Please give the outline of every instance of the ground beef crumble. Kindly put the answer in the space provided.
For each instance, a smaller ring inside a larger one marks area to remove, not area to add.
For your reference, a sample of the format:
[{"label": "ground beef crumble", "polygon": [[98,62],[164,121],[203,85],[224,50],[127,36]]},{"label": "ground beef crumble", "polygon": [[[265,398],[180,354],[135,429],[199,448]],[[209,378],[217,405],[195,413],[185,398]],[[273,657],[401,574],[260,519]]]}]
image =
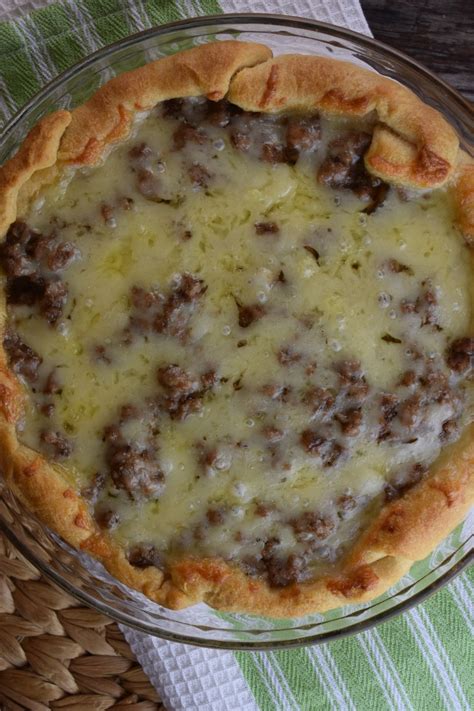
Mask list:
[{"label": "ground beef crumble", "polygon": [[119,525],[120,521],[119,513],[110,509],[106,509],[99,507],[94,511],[94,515],[97,522],[100,527],[104,529],[111,530],[115,529]]},{"label": "ground beef crumble", "polygon": [[86,486],[82,487],[80,494],[92,505],[96,504],[101,493],[104,489],[106,484],[106,476],[104,472],[96,472],[92,478],[91,482]]},{"label": "ground beef crumble", "polygon": [[159,401],[160,405],[169,415],[171,419],[181,421],[187,418],[190,414],[200,412],[202,408],[204,395],[213,389],[218,382],[217,377],[213,371],[206,371],[199,377],[194,376],[174,363],[158,368],[157,379],[164,392],[163,396]]},{"label": "ground beef crumble", "polygon": [[293,159],[286,149],[284,145],[276,143],[263,143],[261,150],[261,159],[265,162],[272,164],[293,162]]},{"label": "ground beef crumble", "polygon": [[199,301],[208,289],[203,280],[185,271],[174,282],[169,293],[165,294],[156,289],[147,290],[137,286],[132,287],[131,294],[132,313],[123,335],[123,344],[130,344],[136,335],[145,335],[151,332],[171,336],[183,342],[188,338],[190,321]]},{"label": "ground beef crumble", "polygon": [[71,242],[61,241],[54,230],[48,235],[44,235],[30,228],[25,222],[16,221],[9,228],[5,240],[0,246],[0,263],[7,275],[7,304],[12,305],[24,305],[37,308],[39,313],[52,325],[56,324],[62,315],[68,296],[68,287],[61,278],[59,273],[67,269],[79,255],[79,251]]},{"label": "ground beef crumble", "polygon": [[38,377],[38,370],[43,360],[35,351],[22,341],[19,335],[11,331],[7,331],[4,338],[3,345],[7,354],[10,366],[14,372],[21,376],[31,383],[35,382]]},{"label": "ground beef crumble", "polygon": [[270,586],[277,588],[282,588],[303,580],[308,576],[307,556],[304,554],[294,554],[286,555],[279,550],[280,542],[279,538],[274,536],[267,539],[262,548],[260,556],[247,557],[242,561],[241,566],[249,575],[266,577]]},{"label": "ground beef crumble", "polygon": [[283,430],[271,425],[269,425],[262,428],[262,433],[265,439],[271,444],[275,444],[281,440],[284,436]]},{"label": "ground beef crumble", "polygon": [[262,386],[261,393],[272,400],[279,401],[283,403],[288,403],[291,393],[291,387],[282,384],[272,383],[268,383]]},{"label": "ground beef crumble", "polygon": [[300,582],[307,577],[307,562],[305,556],[299,555],[293,553],[286,557],[281,557],[276,554],[266,553],[262,559],[269,583],[271,587],[286,587],[294,583]]},{"label": "ground beef crumble", "polygon": [[225,516],[226,510],[222,507],[212,507],[207,510],[206,517],[207,521],[210,526],[215,526],[220,525],[225,521]]},{"label": "ground beef crumble", "polygon": [[48,375],[45,382],[42,392],[48,395],[56,395],[62,393],[62,385],[61,385],[57,368],[53,368]]},{"label": "ground beef crumble", "polygon": [[387,270],[392,273],[398,274],[405,273],[409,275],[413,275],[413,271],[412,268],[400,262],[394,258],[390,258],[384,263],[383,268]]},{"label": "ground beef crumble", "polygon": [[411,370],[406,370],[402,375],[399,381],[399,386],[409,387],[415,384],[416,380],[416,375],[415,371]]},{"label": "ground beef crumble", "polygon": [[[429,365],[424,354],[403,373],[391,392],[381,392],[369,384],[360,362],[351,358],[331,364],[328,379],[318,377],[325,360],[308,364],[305,356],[286,344],[275,351],[277,378],[291,382],[292,370],[299,368],[307,375],[302,389],[284,382],[267,382],[258,395],[263,405],[251,436],[260,436],[265,457],[283,471],[282,452],[292,436],[278,417],[285,406],[304,405],[305,422],[298,433],[299,445],[310,461],[330,470],[350,452],[356,438],[370,422],[367,411],[374,404],[374,420],[379,442],[400,440],[416,432],[430,406],[453,405],[453,417],[448,411],[437,436],[444,444],[457,436],[459,425],[451,380],[473,368],[474,340],[468,337],[454,340],[446,350],[444,367],[453,371],[448,377],[439,365]],[[139,503],[160,498],[166,481],[159,461],[158,428],[161,418],[182,421],[203,409],[203,400],[223,382],[211,367],[201,372],[166,361],[156,370],[156,397],[142,407],[124,406],[115,422],[104,430],[105,465],[85,494],[95,506],[95,517],[102,528],[111,530],[121,523],[117,512],[101,497],[105,490]],[[283,587],[308,579],[313,561],[333,544],[327,541],[344,519],[353,517],[362,499],[348,489],[333,501],[330,513],[306,510],[289,515],[266,501],[254,502],[253,513],[269,527],[269,522],[288,527],[297,542],[297,552],[287,555],[273,529],[267,528],[254,545],[261,553],[242,563],[253,574],[266,576],[271,587]],[[10,303],[36,305],[51,324],[58,322],[67,300],[67,286],[54,274],[68,267],[77,254],[73,246],[39,234],[18,222],[9,244],[0,249],[0,259],[11,281],[9,292]],[[212,102],[202,98],[164,101],[162,114],[178,122],[172,136],[175,151],[184,151],[185,173],[196,189],[206,188],[212,176],[204,165],[189,162],[186,151],[211,141],[204,124],[230,128],[231,141],[239,151],[255,150],[255,136],[252,132],[259,115],[247,114],[225,102]],[[169,336],[185,343],[190,333],[191,318],[208,287],[198,276],[184,271],[165,291],[134,286],[130,294],[131,314],[122,343],[153,333]],[[318,172],[318,180],[330,187],[349,189],[367,202],[369,213],[383,203],[388,187],[365,171],[363,157],[371,138],[368,134],[352,133],[332,142]],[[321,132],[319,116],[272,119],[278,127],[275,140],[262,140],[256,155],[265,162],[294,164],[303,152],[316,151],[320,145]],[[195,442],[197,480],[230,469],[233,453],[248,446],[246,438],[231,444],[226,440]],[[153,168],[158,158],[145,143],[131,149],[129,159],[140,193],[148,200],[162,201],[162,185]],[[6,334],[5,347],[13,370],[30,382],[37,382],[42,359],[16,335]],[[399,302],[400,312],[420,316],[420,325],[439,330],[436,288],[426,279],[415,298]],[[389,502],[402,496],[424,478],[426,467],[418,462],[392,475],[380,497]],[[211,531],[226,527],[231,507],[207,501],[201,521],[191,526],[194,539],[204,544]],[[144,541],[129,548],[128,559],[132,566],[162,568],[166,554]],[[73,444],[57,429],[43,430],[41,440],[52,458],[61,459],[70,456]],[[267,309],[259,303],[237,304],[239,327],[247,329],[264,317]],[[275,221],[254,222],[255,235],[267,235],[260,244],[277,244],[280,227]],[[54,369],[45,381],[42,375],[37,386],[42,394],[55,395],[62,389]],[[385,273],[413,276],[412,268],[391,258],[380,266]],[[111,361],[105,346],[94,346],[93,357],[107,366]],[[99,208],[104,222],[111,226],[115,218],[111,205],[103,204]],[[230,392],[252,387],[240,378],[229,378]],[[136,420],[140,424],[143,437],[128,435],[127,425]],[[302,247],[320,264],[320,252],[309,244]],[[246,542],[247,531],[242,527],[234,539]],[[193,232],[187,229],[179,239],[190,240]],[[235,346],[243,348],[248,342],[243,338]],[[402,343],[388,334],[387,342]],[[285,284],[285,275],[280,271],[279,282]],[[325,471],[328,479],[336,472]]]},{"label": "ground beef crumble", "polygon": [[384,490],[385,496],[385,500],[388,502],[401,497],[414,486],[419,483],[427,471],[427,467],[420,463],[416,463],[405,470],[397,472],[397,473],[386,485]]},{"label": "ground beef crumble", "polygon": [[232,449],[227,445],[215,444],[211,446],[202,441],[196,444],[196,449],[198,453],[198,463],[203,472],[208,476],[212,475],[217,472],[228,470],[232,463]]},{"label": "ground beef crumble", "polygon": [[207,188],[212,177],[209,171],[202,165],[198,163],[193,163],[188,169],[188,175],[192,184],[195,189]]},{"label": "ground beef crumble", "polygon": [[370,174],[365,168],[363,157],[371,142],[371,135],[363,132],[353,132],[334,140],[329,145],[327,154],[318,171],[318,181],[332,188],[348,189],[370,204],[365,211],[369,213],[374,212],[384,201],[389,188],[387,184]]},{"label": "ground beef crumble", "polygon": [[67,459],[71,455],[73,448],[71,441],[67,439],[63,433],[51,430],[45,430],[40,434],[40,439],[44,449],[50,458],[57,460]]},{"label": "ground beef crumble", "polygon": [[314,540],[324,540],[335,530],[335,524],[333,520],[327,516],[322,515],[316,512],[305,512],[296,518],[292,519],[290,523],[298,540],[307,542]]},{"label": "ground beef crumble", "polygon": [[338,510],[338,514],[339,518],[344,518],[352,511],[357,507],[357,501],[355,497],[350,494],[342,494],[336,501],[336,505]]},{"label": "ground beef crumble", "polygon": [[304,393],[302,397],[302,402],[311,408],[313,414],[318,415],[329,413],[333,407],[335,403],[336,394],[332,390],[316,386],[310,386]]},{"label": "ground beef crumble", "polygon": [[349,408],[336,414],[335,416],[340,425],[342,431],[347,437],[352,437],[358,434],[362,423],[362,413],[361,408]]},{"label": "ground beef crumble", "polygon": [[265,315],[266,311],[264,307],[260,304],[256,304],[244,305],[236,302],[238,311],[238,323],[241,328],[247,328],[253,324],[254,322],[259,320]]},{"label": "ground beef crumble", "polygon": [[278,351],[277,356],[278,361],[282,366],[287,367],[294,365],[302,360],[302,354],[296,351],[290,346],[284,346]]},{"label": "ground beef crumble", "polygon": [[163,567],[163,562],[159,552],[156,547],[149,543],[137,543],[130,548],[127,557],[130,564],[135,567],[140,568],[145,568],[153,566],[162,569]]},{"label": "ground beef crumble", "polygon": [[464,337],[454,341],[449,345],[446,356],[446,362],[450,369],[457,373],[464,374],[473,369],[474,365],[474,337]]},{"label": "ground beef crumble", "polygon": [[316,149],[319,145],[321,136],[321,129],[319,115],[305,117],[292,117],[288,118],[286,128],[286,147],[290,159],[296,160],[302,150],[308,151]]},{"label": "ground beef crumble", "polygon": [[[116,424],[108,426],[103,433],[103,440],[105,444],[105,459],[108,473],[116,488],[125,492],[133,501],[140,501],[158,499],[163,490],[165,481],[164,474],[159,464],[157,446],[155,437],[157,430],[155,410],[151,407],[145,408],[141,411],[132,406],[126,406],[122,409]],[[126,425],[133,420],[138,421],[143,428],[144,438],[141,442],[135,437],[129,437],[126,433]]]},{"label": "ground beef crumble", "polygon": [[206,133],[202,129],[198,129],[188,124],[182,123],[176,130],[173,135],[174,148],[177,150],[181,150],[185,147],[187,143],[193,143],[198,145],[202,145],[207,142],[208,138]]},{"label": "ground beef crumble", "polygon": [[456,418],[452,418],[443,422],[441,431],[439,434],[439,439],[443,444],[447,444],[453,441],[458,438],[459,432],[459,423]]},{"label": "ground beef crumble", "polygon": [[267,222],[256,222],[254,226],[255,226],[255,230],[257,235],[266,235],[270,234],[274,235],[279,233],[280,229],[276,222],[269,221]]},{"label": "ground beef crumble", "polygon": [[169,202],[170,199],[163,187],[162,181],[156,171],[161,164],[159,158],[148,144],[142,142],[131,148],[128,154],[131,168],[136,177],[136,186],[138,191],[144,198],[153,202]]},{"label": "ground beef crumble", "polygon": [[326,437],[317,430],[307,429],[301,433],[300,442],[305,451],[312,456],[319,456],[324,467],[327,468],[334,466],[344,453],[344,447],[336,439]]},{"label": "ground beef crumble", "polygon": [[353,359],[349,359],[336,364],[335,369],[339,376],[340,383],[347,396],[358,402],[364,400],[370,390],[364,374],[361,369],[361,363]]},{"label": "ground beef crumble", "polygon": [[[293,530],[297,541],[303,545],[303,550],[297,553],[284,554],[280,549],[280,539],[276,537],[271,537],[266,540],[262,548],[260,557],[249,560],[243,562],[243,567],[252,575],[265,575],[271,587],[284,587],[307,579],[310,574],[309,564],[313,553],[320,548],[322,542],[326,540],[335,530],[335,524],[332,519],[315,512],[305,512],[290,520],[289,524]],[[261,513],[256,511],[257,515],[266,518],[272,509],[264,508]]]}]

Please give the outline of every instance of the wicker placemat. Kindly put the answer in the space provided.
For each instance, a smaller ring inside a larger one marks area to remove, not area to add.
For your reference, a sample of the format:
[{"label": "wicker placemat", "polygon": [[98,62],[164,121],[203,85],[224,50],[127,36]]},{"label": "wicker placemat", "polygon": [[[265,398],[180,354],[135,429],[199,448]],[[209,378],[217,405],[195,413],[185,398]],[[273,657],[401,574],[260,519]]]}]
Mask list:
[{"label": "wicker placemat", "polygon": [[153,711],[164,708],[116,624],[105,616],[83,606],[45,579],[0,533],[0,708],[5,711],[63,709],[78,711],[100,711],[107,709],[118,711]]}]

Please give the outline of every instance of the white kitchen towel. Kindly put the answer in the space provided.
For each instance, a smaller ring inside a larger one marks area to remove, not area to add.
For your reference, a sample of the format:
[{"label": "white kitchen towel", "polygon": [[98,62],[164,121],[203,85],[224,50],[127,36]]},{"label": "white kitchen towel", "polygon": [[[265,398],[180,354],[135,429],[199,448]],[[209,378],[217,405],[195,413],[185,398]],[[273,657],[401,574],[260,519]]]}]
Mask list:
[{"label": "white kitchen towel", "polygon": [[[234,653],[210,649],[196,648],[188,645],[160,640],[121,625],[122,631],[141,665],[170,711],[262,711],[252,694]],[[219,4],[224,12],[262,12],[310,18],[348,28],[361,33],[372,35],[358,0],[257,0],[253,2],[246,0],[220,0]],[[274,670],[265,653],[257,653],[263,678],[267,679],[274,705],[274,711],[294,707],[287,694],[279,695],[282,680],[276,679]],[[315,705],[314,711],[319,711]]]},{"label": "white kitchen towel", "polygon": [[[220,0],[219,5],[224,13],[249,13],[268,13],[297,16],[305,18],[310,18],[348,28],[361,33],[371,34],[358,0]],[[56,0],[0,0],[0,21],[14,19],[50,4]],[[198,14],[197,7],[189,0],[181,0],[175,3],[181,6],[182,16],[191,16]],[[124,4],[140,6],[142,2],[132,2],[128,4],[125,0]],[[102,0],[96,0],[98,6]],[[168,1],[163,0],[163,4]]]},{"label": "white kitchen towel", "polygon": [[236,12],[241,13],[249,12],[256,13],[265,13],[287,15],[313,19],[347,28],[363,34],[372,35],[358,0],[222,0],[218,1],[224,13]]}]

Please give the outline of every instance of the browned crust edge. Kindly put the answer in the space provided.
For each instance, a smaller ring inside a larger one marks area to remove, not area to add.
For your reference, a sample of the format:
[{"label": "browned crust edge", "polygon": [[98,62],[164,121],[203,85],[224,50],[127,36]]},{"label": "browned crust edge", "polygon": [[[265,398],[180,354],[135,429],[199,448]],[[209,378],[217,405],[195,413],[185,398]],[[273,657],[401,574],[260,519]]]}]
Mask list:
[{"label": "browned crust edge", "polygon": [[[108,145],[126,137],[134,114],[170,97],[204,94],[216,101],[228,93],[230,99],[247,110],[274,111],[289,108],[360,117],[375,111],[380,121],[365,160],[369,170],[392,183],[419,187],[438,186],[455,174],[458,143],[455,134],[443,118],[401,85],[350,64],[318,57],[288,56],[270,60],[270,50],[264,46],[230,41],[209,44],[158,61],[107,82],[85,105],[69,113],[62,110],[43,119],[24,141],[17,154],[0,169],[0,232],[4,232],[15,218],[17,205],[26,204],[42,184],[52,181],[64,163],[93,164],[100,159]],[[399,580],[415,560],[422,559],[464,518],[474,498],[474,426],[469,427],[458,442],[446,448],[427,478],[398,500],[385,506],[351,551],[340,574],[276,589],[246,575],[240,570],[219,559],[183,559],[175,562],[167,578],[156,568],[137,569],[128,563],[123,549],[99,529],[86,504],[70,483],[67,470],[49,464],[41,455],[18,443],[15,424],[21,413],[25,391],[8,367],[5,352],[0,348],[0,464],[7,482],[18,496],[40,519],[75,547],[83,549],[99,559],[113,576],[159,603],[177,610],[202,600],[219,609],[284,617],[293,617],[374,599]],[[467,238],[474,237],[474,165],[464,158],[452,183],[459,224]],[[0,332],[4,330],[6,309],[3,300],[0,304]]]},{"label": "browned crust edge", "polygon": [[135,114],[153,107],[157,102],[176,97],[205,95],[212,100],[222,99],[228,91],[233,76],[241,69],[251,67],[268,59],[272,53],[265,45],[233,41],[225,41],[207,44],[163,58],[132,71],[123,73],[106,83],[83,105],[73,111],[71,125],[62,140],[58,156],[61,161],[71,163],[94,164],[102,157],[105,147],[123,138],[128,134]]},{"label": "browned crust edge", "polygon": [[2,234],[15,219],[17,214],[17,207],[20,191],[39,172],[47,171],[55,166],[57,159],[59,144],[64,132],[71,121],[71,114],[67,111],[60,110],[45,117],[32,129],[14,156],[1,167],[0,172],[0,234]]},{"label": "browned crust edge", "polygon": [[456,218],[457,224],[461,232],[464,236],[469,246],[474,247],[474,160],[470,158],[467,154],[461,152],[459,166],[456,172],[455,183],[453,193],[456,211]]},{"label": "browned crust edge", "polygon": [[44,118],[32,129],[14,157],[0,168],[0,234],[3,234],[16,217],[18,204],[24,207],[44,183],[52,182],[58,173],[57,168],[65,164],[92,165],[100,160],[108,146],[128,136],[135,114],[151,108],[158,102],[173,97],[205,95],[214,100],[219,100],[227,93],[232,77],[240,70],[266,60],[271,56],[271,50],[263,45],[229,40],[203,45],[156,61],[132,71],[123,73],[106,83],[83,105],[71,111],[58,111]]},{"label": "browned crust edge", "polygon": [[454,172],[459,143],[455,131],[438,112],[425,104],[404,86],[373,72],[350,63],[321,57],[297,55],[283,55],[241,72],[234,79],[230,86],[229,100],[250,111],[278,112],[283,109],[316,110],[327,114],[360,117],[375,113],[377,119],[371,145],[365,155],[366,168],[373,174],[391,183],[418,188],[431,188],[441,186]]}]

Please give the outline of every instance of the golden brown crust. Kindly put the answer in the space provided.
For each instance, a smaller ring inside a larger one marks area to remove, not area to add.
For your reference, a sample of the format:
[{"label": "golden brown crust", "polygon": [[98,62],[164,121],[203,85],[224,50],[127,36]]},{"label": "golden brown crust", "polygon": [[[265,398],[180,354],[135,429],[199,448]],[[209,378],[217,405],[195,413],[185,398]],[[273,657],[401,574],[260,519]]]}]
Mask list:
[{"label": "golden brown crust", "polygon": [[46,461],[43,457],[18,444],[13,423],[0,426],[0,461],[7,483],[25,504],[46,524],[72,545],[85,551],[100,560],[111,574],[124,583],[140,591],[160,604],[178,610],[202,600],[221,610],[270,614],[275,617],[294,617],[317,611],[323,611],[343,605],[367,601],[381,594],[400,578],[411,566],[412,560],[402,556],[378,555],[377,559],[349,566],[336,575],[323,577],[307,583],[293,584],[285,588],[270,588],[265,581],[248,577],[239,569],[219,559],[185,559],[176,561],[171,567],[167,578],[156,568],[139,569],[130,565],[126,558],[124,550],[99,528],[91,516],[84,501],[68,482],[65,475]]},{"label": "golden brown crust", "polygon": [[407,572],[412,562],[405,559],[385,557],[371,564],[348,570],[334,577],[325,576],[306,583],[296,583],[284,588],[270,588],[264,581],[253,579],[222,561],[212,560],[185,560],[176,564],[171,571],[171,583],[161,590],[167,594],[162,603],[176,609],[203,600],[212,606],[224,610],[238,612],[244,611],[281,618],[297,617],[317,611],[322,612],[344,605],[367,601],[381,594]]},{"label": "golden brown crust", "polygon": [[427,556],[440,541],[447,536],[466,515],[474,499],[474,425],[469,425],[457,442],[446,448],[430,470],[430,476],[400,499],[392,502],[384,507],[370,527],[359,540],[357,545],[352,551],[349,562],[354,565],[369,561],[371,555],[405,556],[412,560],[420,560]]},{"label": "golden brown crust", "polygon": [[458,140],[455,132],[439,113],[419,100],[413,93],[401,85],[377,74],[349,63],[321,57],[297,55],[283,55],[241,72],[233,79],[228,98],[246,110],[276,112],[285,109],[321,111],[328,114],[361,117],[376,112],[377,120],[371,145],[365,157],[366,166],[370,172],[392,183],[421,188],[440,186],[453,174],[458,148]]},{"label": "golden brown crust", "polygon": [[466,154],[462,153],[459,167],[457,173],[453,192],[457,215],[457,223],[460,230],[470,246],[474,246],[474,161]]},{"label": "golden brown crust", "polygon": [[[377,120],[371,146],[365,157],[368,170],[390,182],[415,187],[433,187],[445,183],[454,173],[453,190],[459,226],[468,239],[474,239],[474,164],[463,155],[456,169],[458,146],[457,136],[441,116],[400,85],[354,65],[319,57],[288,56],[270,60],[271,51],[262,45],[222,41],[168,57],[113,79],[71,114],[61,111],[45,118],[33,129],[17,153],[0,171],[0,234],[16,219],[17,205],[26,206],[41,184],[53,180],[64,163],[92,164],[101,158],[107,145],[127,136],[134,114],[166,98],[204,94],[217,101],[228,92],[230,100],[247,110],[274,111],[285,109],[312,110],[348,116],[363,116],[375,112]],[[462,520],[473,498],[474,426],[468,429],[457,443],[446,449],[427,478],[398,500],[386,505],[352,550],[340,572],[281,589],[270,588],[265,581],[252,578],[220,559],[183,559],[175,562],[166,578],[157,568],[139,569],[130,565],[122,548],[99,529],[66,470],[49,464],[43,457],[18,443],[15,426],[22,412],[23,388],[8,368],[4,351],[0,348],[0,465],[10,486],[35,514],[70,543],[97,557],[115,577],[163,605],[178,609],[202,600],[219,609],[291,617],[372,599],[386,590],[409,569],[413,561],[423,558]],[[0,330],[3,334],[6,309],[2,300]]]},{"label": "golden brown crust", "polygon": [[58,111],[45,117],[32,129],[16,154],[1,167],[0,174],[0,234],[4,233],[8,227],[16,219],[18,196],[20,189],[39,171],[49,168],[55,164],[60,140],[71,119],[71,114],[66,111]]},{"label": "golden brown crust", "polygon": [[128,134],[134,114],[153,107],[157,102],[177,97],[204,95],[213,100],[219,100],[227,93],[231,79],[240,69],[252,66],[271,57],[271,51],[263,45],[232,41],[227,41],[199,46],[190,50],[158,60],[133,71],[124,73],[111,80],[95,93],[87,103],[73,111],[71,124],[62,141],[59,156],[60,160],[73,163],[92,164],[101,158],[105,146],[123,138]]}]

